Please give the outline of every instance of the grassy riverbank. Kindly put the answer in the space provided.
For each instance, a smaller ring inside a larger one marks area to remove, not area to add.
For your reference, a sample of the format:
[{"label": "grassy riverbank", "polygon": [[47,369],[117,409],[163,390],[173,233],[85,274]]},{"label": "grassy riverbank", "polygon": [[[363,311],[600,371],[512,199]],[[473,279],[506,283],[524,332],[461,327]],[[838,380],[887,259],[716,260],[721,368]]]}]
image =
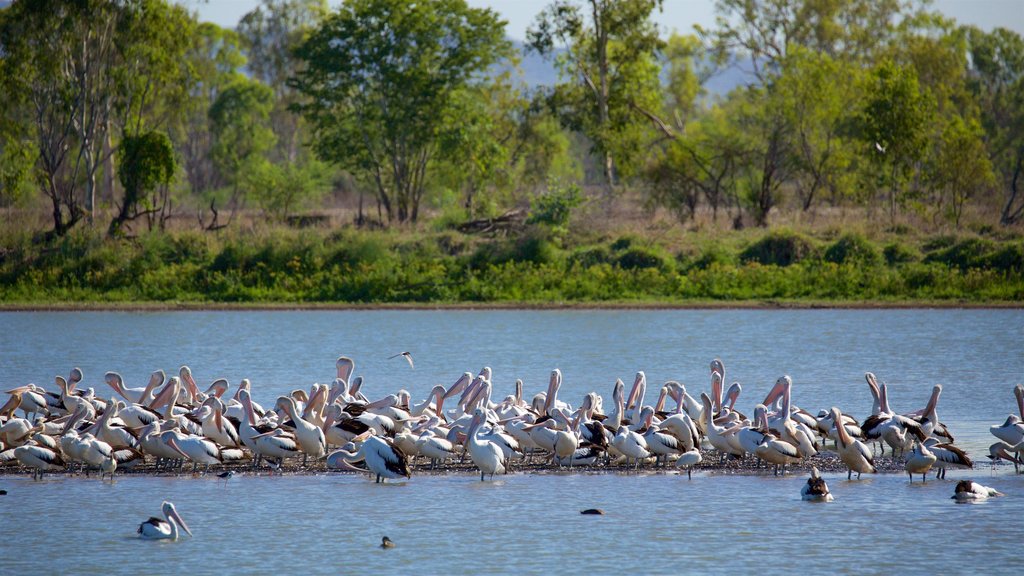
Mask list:
[{"label": "grassy riverbank", "polygon": [[196,232],[149,233],[129,240],[112,240],[83,229],[47,245],[35,244],[28,234],[7,234],[0,248],[0,305],[11,307],[344,306],[394,305],[399,306],[735,306],[758,305],[799,306],[1013,305],[1024,302],[1024,241],[1018,236],[888,234],[873,238],[857,233],[746,230],[726,233],[695,232],[656,236],[639,233],[575,237],[536,227],[512,238],[484,238],[451,231],[414,231],[296,230],[276,229],[216,234]]}]

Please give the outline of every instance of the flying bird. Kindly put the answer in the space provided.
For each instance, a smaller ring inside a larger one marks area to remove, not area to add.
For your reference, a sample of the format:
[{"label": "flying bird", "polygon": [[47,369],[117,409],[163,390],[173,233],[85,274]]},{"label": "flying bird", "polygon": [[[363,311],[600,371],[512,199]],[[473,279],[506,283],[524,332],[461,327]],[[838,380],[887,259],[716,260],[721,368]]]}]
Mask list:
[{"label": "flying bird", "polygon": [[400,356],[404,357],[409,364],[410,368],[414,368],[414,364],[413,359],[410,352],[406,351],[391,356],[387,359],[392,359]]},{"label": "flying bird", "polygon": [[875,147],[879,152],[884,154],[886,152],[886,148],[879,143],[880,142],[876,142],[874,143]]}]

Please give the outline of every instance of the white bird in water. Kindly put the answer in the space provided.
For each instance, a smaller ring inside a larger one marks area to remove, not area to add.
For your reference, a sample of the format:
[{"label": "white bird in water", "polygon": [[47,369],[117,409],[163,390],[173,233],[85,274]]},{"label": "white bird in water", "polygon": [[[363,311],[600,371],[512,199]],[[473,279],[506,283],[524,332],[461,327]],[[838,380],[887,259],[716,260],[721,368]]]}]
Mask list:
[{"label": "white bird in water", "polygon": [[951,498],[959,502],[968,502],[984,500],[990,497],[1002,496],[1005,495],[992,488],[981,485],[970,480],[962,480],[957,483],[954,494]]},{"label": "white bird in water", "polygon": [[801,493],[803,501],[832,502],[834,499],[825,481],[820,475],[816,467],[812,467],[811,476],[802,489]]},{"label": "white bird in water", "polygon": [[390,359],[396,358],[400,356],[404,357],[409,364],[410,368],[414,368],[414,364],[413,359],[410,352],[406,351],[393,355],[387,358]]},{"label": "white bird in water", "polygon": [[192,537],[190,529],[178,513],[171,502],[164,501],[162,507],[163,513],[166,519],[162,519],[155,517],[151,517],[146,521],[139,525],[137,532],[143,539],[166,539],[177,540],[179,535],[178,526],[179,526]]}]

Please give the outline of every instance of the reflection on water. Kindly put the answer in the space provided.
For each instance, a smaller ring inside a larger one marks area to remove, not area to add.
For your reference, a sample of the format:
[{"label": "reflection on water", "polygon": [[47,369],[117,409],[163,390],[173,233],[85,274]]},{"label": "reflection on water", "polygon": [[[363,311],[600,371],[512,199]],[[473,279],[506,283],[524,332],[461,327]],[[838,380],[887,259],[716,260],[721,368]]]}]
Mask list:
[{"label": "reflection on water", "polygon": [[[437,383],[450,384],[464,371],[493,366],[496,400],[511,392],[515,378],[524,378],[528,395],[544,389],[550,369],[560,367],[566,379],[560,396],[575,405],[591,389],[608,397],[615,377],[630,381],[635,370],[644,369],[651,384],[649,403],[663,380],[678,379],[695,395],[708,387],[708,361],[717,356],[725,361],[728,382],[741,381],[740,409],[749,410],[783,372],[794,377],[794,403],[813,411],[833,405],[862,418],[872,405],[862,375],[869,369],[889,384],[892,407],[903,412],[923,407],[934,383],[945,385],[938,412],[981,465],[973,472],[949,472],[949,480],[909,484],[905,475],[882,475],[848,483],[843,475],[825,475],[837,500],[827,505],[801,502],[802,476],[774,477],[695,473],[693,480],[666,474],[514,474],[483,484],[473,475],[415,476],[408,482],[384,486],[350,475],[215,478],[123,477],[112,484],[93,479],[59,477],[36,483],[22,477],[0,477],[0,549],[0,573],[128,573],[182,570],[197,574],[285,571],[319,573],[539,573],[628,572],[748,573],[794,566],[866,574],[916,571],[1010,573],[1019,555],[1019,532],[1014,527],[1024,510],[1024,479],[1003,468],[992,474],[981,451],[994,440],[987,431],[1015,409],[1011,387],[1024,379],[1024,312],[1015,310],[723,311],[456,311],[73,313],[0,313],[0,383],[9,388],[32,381],[52,388],[53,377],[79,365],[99,394],[110,395],[101,375],[109,369],[121,372],[129,386],[142,386],[152,369],[174,372],[187,362],[203,388],[217,377],[252,379],[255,399],[266,404],[285,391],[331,380],[337,355],[353,356],[371,398],[406,387],[418,401]],[[163,499],[173,501],[196,535],[173,544],[137,540],[137,524],[158,512]],[[956,506],[950,498],[956,479],[971,477],[1008,495],[980,504]],[[417,368],[387,356],[406,350],[413,353]],[[580,509],[604,508],[606,516],[580,516]],[[389,551],[377,547],[385,534],[398,544]]]}]

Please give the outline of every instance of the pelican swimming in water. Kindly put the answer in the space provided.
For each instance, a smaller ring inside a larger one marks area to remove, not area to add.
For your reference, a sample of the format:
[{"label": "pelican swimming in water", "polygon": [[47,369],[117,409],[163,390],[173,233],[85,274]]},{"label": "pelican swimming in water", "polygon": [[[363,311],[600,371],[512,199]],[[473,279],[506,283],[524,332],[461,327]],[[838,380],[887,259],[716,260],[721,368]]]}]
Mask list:
[{"label": "pelican swimming in water", "polygon": [[807,501],[826,502],[830,502],[834,500],[825,481],[820,475],[816,467],[812,467],[811,476],[803,487],[801,491],[802,500]]},{"label": "pelican swimming in water", "polygon": [[959,502],[967,502],[984,500],[990,497],[1002,496],[1005,495],[992,488],[981,485],[970,480],[962,480],[957,483],[954,494],[951,498]]},{"label": "pelican swimming in water", "polygon": [[171,502],[164,501],[162,505],[162,511],[166,519],[162,519],[155,517],[151,517],[146,521],[139,525],[137,532],[144,539],[166,539],[177,540],[179,535],[178,525],[187,533],[192,536],[190,529],[178,513]]}]

